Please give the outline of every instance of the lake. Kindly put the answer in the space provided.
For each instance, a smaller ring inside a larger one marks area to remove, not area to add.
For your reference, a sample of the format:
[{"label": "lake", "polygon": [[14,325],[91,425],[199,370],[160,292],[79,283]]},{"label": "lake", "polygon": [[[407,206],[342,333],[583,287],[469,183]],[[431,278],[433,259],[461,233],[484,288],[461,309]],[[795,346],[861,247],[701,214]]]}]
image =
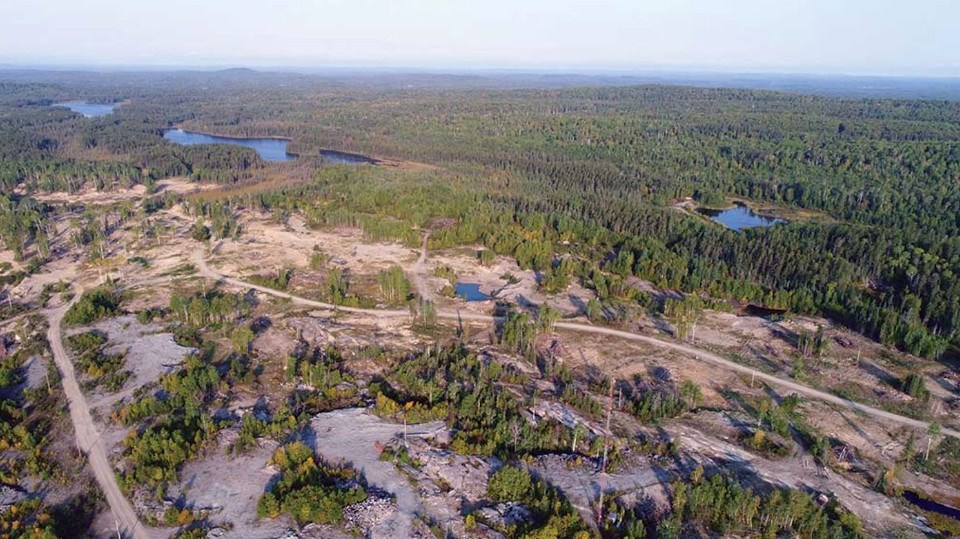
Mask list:
[{"label": "lake", "polygon": [[51,106],[60,107],[64,107],[70,109],[71,111],[79,113],[88,118],[93,117],[100,117],[110,114],[118,105],[118,103],[106,104],[89,103],[78,101],[57,103]]},{"label": "lake", "polygon": [[926,498],[910,490],[903,490],[902,497],[912,504],[917,506],[925,510],[943,515],[960,520],[960,510],[937,502]]},{"label": "lake", "polygon": [[756,213],[750,208],[741,204],[737,204],[732,208],[721,210],[717,210],[702,208],[698,208],[698,212],[705,215],[713,221],[721,224],[733,230],[738,231],[743,229],[761,227],[769,227],[779,223],[786,223],[787,221],[783,219],[761,215]]},{"label": "lake", "polygon": [[457,283],[455,286],[455,294],[469,302],[476,301],[485,301],[491,299],[491,296],[481,292],[479,288],[479,284],[473,283]]},{"label": "lake", "polygon": [[320,155],[323,161],[332,164],[358,165],[361,164],[376,164],[376,160],[370,158],[363,155],[324,149],[320,151]]},{"label": "lake", "polygon": [[163,137],[177,144],[186,145],[213,144],[227,144],[252,148],[263,160],[278,162],[291,161],[296,159],[296,155],[287,153],[288,139],[276,138],[257,138],[225,137],[187,131],[178,128],[164,130]]}]

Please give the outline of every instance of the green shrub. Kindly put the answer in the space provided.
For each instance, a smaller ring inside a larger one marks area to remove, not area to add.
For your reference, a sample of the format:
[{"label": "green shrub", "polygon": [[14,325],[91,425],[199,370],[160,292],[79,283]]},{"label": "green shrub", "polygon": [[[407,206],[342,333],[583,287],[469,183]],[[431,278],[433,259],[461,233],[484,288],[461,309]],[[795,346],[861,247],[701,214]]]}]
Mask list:
[{"label": "green shrub", "polygon": [[505,465],[491,477],[488,483],[487,495],[491,500],[499,502],[519,502],[531,511],[533,517],[529,522],[525,522],[501,531],[509,537],[544,538],[557,537],[589,537],[588,528],[574,507],[562,495],[559,491],[544,481],[536,479],[526,470]]},{"label": "green shrub", "polygon": [[926,386],[925,380],[922,374],[916,373],[910,373],[901,383],[901,390],[905,393],[916,399],[926,401],[929,397],[929,391]]},{"label": "green shrub", "polygon": [[126,371],[120,371],[124,364],[124,354],[105,354],[102,349],[107,340],[103,334],[91,331],[67,337],[67,343],[74,354],[74,360],[79,369],[92,380],[94,386],[104,385],[109,391],[117,391],[128,378],[130,373]]},{"label": "green shrub", "polygon": [[100,287],[84,293],[81,297],[65,314],[63,320],[67,325],[79,325],[91,323],[99,319],[119,314],[121,299],[120,294],[114,289],[110,287]]},{"label": "green shrub", "polygon": [[[258,502],[257,513],[259,518],[275,518],[283,512],[302,525],[308,523],[333,524],[341,522],[344,507],[366,500],[367,495],[355,471],[350,468],[329,466],[317,461],[311,448],[298,441],[280,447],[271,458],[271,464],[280,472],[280,476]],[[346,483],[356,483],[348,488],[340,487]]]},{"label": "green shrub", "polygon": [[487,490],[487,495],[491,500],[499,502],[514,501],[523,500],[529,493],[533,484],[533,477],[525,470],[509,466],[505,466],[495,473],[489,480]]}]

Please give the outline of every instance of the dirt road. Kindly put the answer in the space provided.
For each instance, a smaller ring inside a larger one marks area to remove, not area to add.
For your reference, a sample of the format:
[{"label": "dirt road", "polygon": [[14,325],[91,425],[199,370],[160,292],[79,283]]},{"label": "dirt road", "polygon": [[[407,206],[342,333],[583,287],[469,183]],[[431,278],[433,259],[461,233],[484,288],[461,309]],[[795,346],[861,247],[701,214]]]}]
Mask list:
[{"label": "dirt road", "polygon": [[428,243],[431,233],[428,229],[424,234],[419,252],[418,258],[413,268],[409,274],[413,283],[415,291],[425,300],[434,301],[434,294],[427,285],[424,277],[425,273],[425,265],[427,257]]},{"label": "dirt road", "polygon": [[[891,421],[911,427],[926,430],[930,423],[895,414],[848,400],[798,383],[761,372],[695,347],[682,344],[608,328],[560,322],[555,327],[566,329],[606,335],[645,343],[681,352],[692,356],[696,359],[714,364],[733,371],[752,375],[757,379],[809,397],[839,405],[879,419]],[[942,427],[941,434],[960,439],[960,431]]]},{"label": "dirt road", "polygon": [[155,537],[167,537],[167,533],[157,529],[153,534],[149,533],[140,522],[132,506],[120,490],[97,429],[92,419],[87,402],[78,384],[72,362],[64,347],[61,332],[61,325],[63,317],[68,308],[82,296],[81,289],[70,303],[46,312],[49,326],[47,336],[56,364],[62,376],[62,383],[69,406],[70,416],[74,426],[77,442],[86,455],[90,466],[114,516],[119,531],[124,538],[143,539],[151,539]]},{"label": "dirt road", "polygon": [[[758,371],[722,357],[692,346],[614,329],[590,325],[564,322],[558,322],[556,328],[579,332],[611,336],[673,350],[692,356],[696,359],[716,365],[725,369],[750,375],[767,383],[813,398],[841,406],[875,418],[926,431],[931,423],[910,418],[851,401],[792,381]],[[198,249],[195,254],[195,263],[201,275],[211,279],[220,280],[243,288],[254,289],[267,294],[292,300],[294,303],[326,309],[369,315],[384,318],[410,316],[409,310],[384,310],[340,307],[299,297],[288,293],[256,285],[218,273],[207,266],[203,251]],[[493,316],[453,311],[441,310],[436,314],[440,318],[458,320],[467,320],[493,323],[497,320]],[[947,428],[941,428],[942,435],[960,438],[960,431]]]}]

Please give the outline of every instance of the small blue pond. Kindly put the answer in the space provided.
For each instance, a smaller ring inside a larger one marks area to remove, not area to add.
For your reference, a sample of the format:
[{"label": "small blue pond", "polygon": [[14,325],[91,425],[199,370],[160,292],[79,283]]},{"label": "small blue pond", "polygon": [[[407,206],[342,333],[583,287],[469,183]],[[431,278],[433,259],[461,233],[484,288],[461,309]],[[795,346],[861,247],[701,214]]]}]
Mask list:
[{"label": "small blue pond", "polygon": [[768,227],[780,223],[786,223],[787,221],[783,219],[761,215],[756,213],[751,209],[745,205],[737,204],[732,208],[721,210],[717,210],[702,208],[698,209],[698,211],[712,220],[736,231],[748,228],[763,227]]},{"label": "small blue pond", "polygon": [[81,114],[86,118],[104,116],[110,114],[118,105],[117,103],[107,104],[101,104],[76,101],[72,101],[53,104],[56,107],[64,107]]},{"label": "small blue pond", "polygon": [[464,298],[467,302],[476,301],[485,301],[491,299],[491,296],[481,292],[479,288],[479,284],[471,283],[457,283],[455,286],[455,292],[457,296]]}]

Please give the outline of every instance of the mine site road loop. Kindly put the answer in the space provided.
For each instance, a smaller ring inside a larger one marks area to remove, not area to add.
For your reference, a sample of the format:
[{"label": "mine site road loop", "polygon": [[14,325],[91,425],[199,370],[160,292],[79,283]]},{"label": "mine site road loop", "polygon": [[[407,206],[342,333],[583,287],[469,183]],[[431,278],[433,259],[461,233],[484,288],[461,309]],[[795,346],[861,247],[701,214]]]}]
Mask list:
[{"label": "mine site road loop", "polygon": [[[899,415],[859,403],[785,379],[759,371],[698,348],[657,338],[604,327],[576,323],[558,322],[555,327],[571,331],[610,336],[672,350],[691,356],[697,360],[713,364],[732,371],[749,375],[764,382],[816,399],[841,406],[859,413],[879,419],[926,431],[931,423]],[[288,299],[297,304],[328,310],[368,315],[381,318],[410,317],[409,310],[392,310],[345,307],[312,300],[274,289],[257,285],[216,272],[207,265],[202,249],[196,249],[194,259],[199,272],[205,278],[227,283],[242,288],[252,289],[276,297]],[[495,316],[444,310],[438,310],[437,316],[444,319],[495,323],[503,319]],[[960,431],[941,426],[940,434],[960,439]]]},{"label": "mine site road loop", "polygon": [[[96,426],[92,419],[86,399],[78,384],[71,359],[62,343],[61,323],[64,313],[81,297],[83,290],[79,289],[70,303],[45,311],[48,322],[47,335],[56,364],[62,375],[62,381],[78,443],[83,448],[96,480],[103,492],[116,521],[118,535],[138,539],[150,539],[168,536],[167,530],[157,529],[147,530],[139,520],[132,506],[119,487]],[[567,322],[558,322],[555,327],[567,330],[614,337],[647,344],[688,354],[698,360],[713,364],[729,370],[750,375],[763,381],[807,396],[844,407],[874,418],[886,420],[910,427],[927,430],[930,423],[898,415],[858,403],[750,368],[697,348],[656,338],[608,328]],[[293,303],[328,310],[369,315],[381,318],[410,317],[410,311],[351,308],[311,300],[273,289],[256,285],[215,272],[208,267],[202,250],[198,249],[193,257],[201,277],[291,300]],[[441,310],[436,314],[441,319],[494,323],[503,319],[494,316],[445,310]],[[943,427],[940,434],[960,438],[960,431]]]}]

